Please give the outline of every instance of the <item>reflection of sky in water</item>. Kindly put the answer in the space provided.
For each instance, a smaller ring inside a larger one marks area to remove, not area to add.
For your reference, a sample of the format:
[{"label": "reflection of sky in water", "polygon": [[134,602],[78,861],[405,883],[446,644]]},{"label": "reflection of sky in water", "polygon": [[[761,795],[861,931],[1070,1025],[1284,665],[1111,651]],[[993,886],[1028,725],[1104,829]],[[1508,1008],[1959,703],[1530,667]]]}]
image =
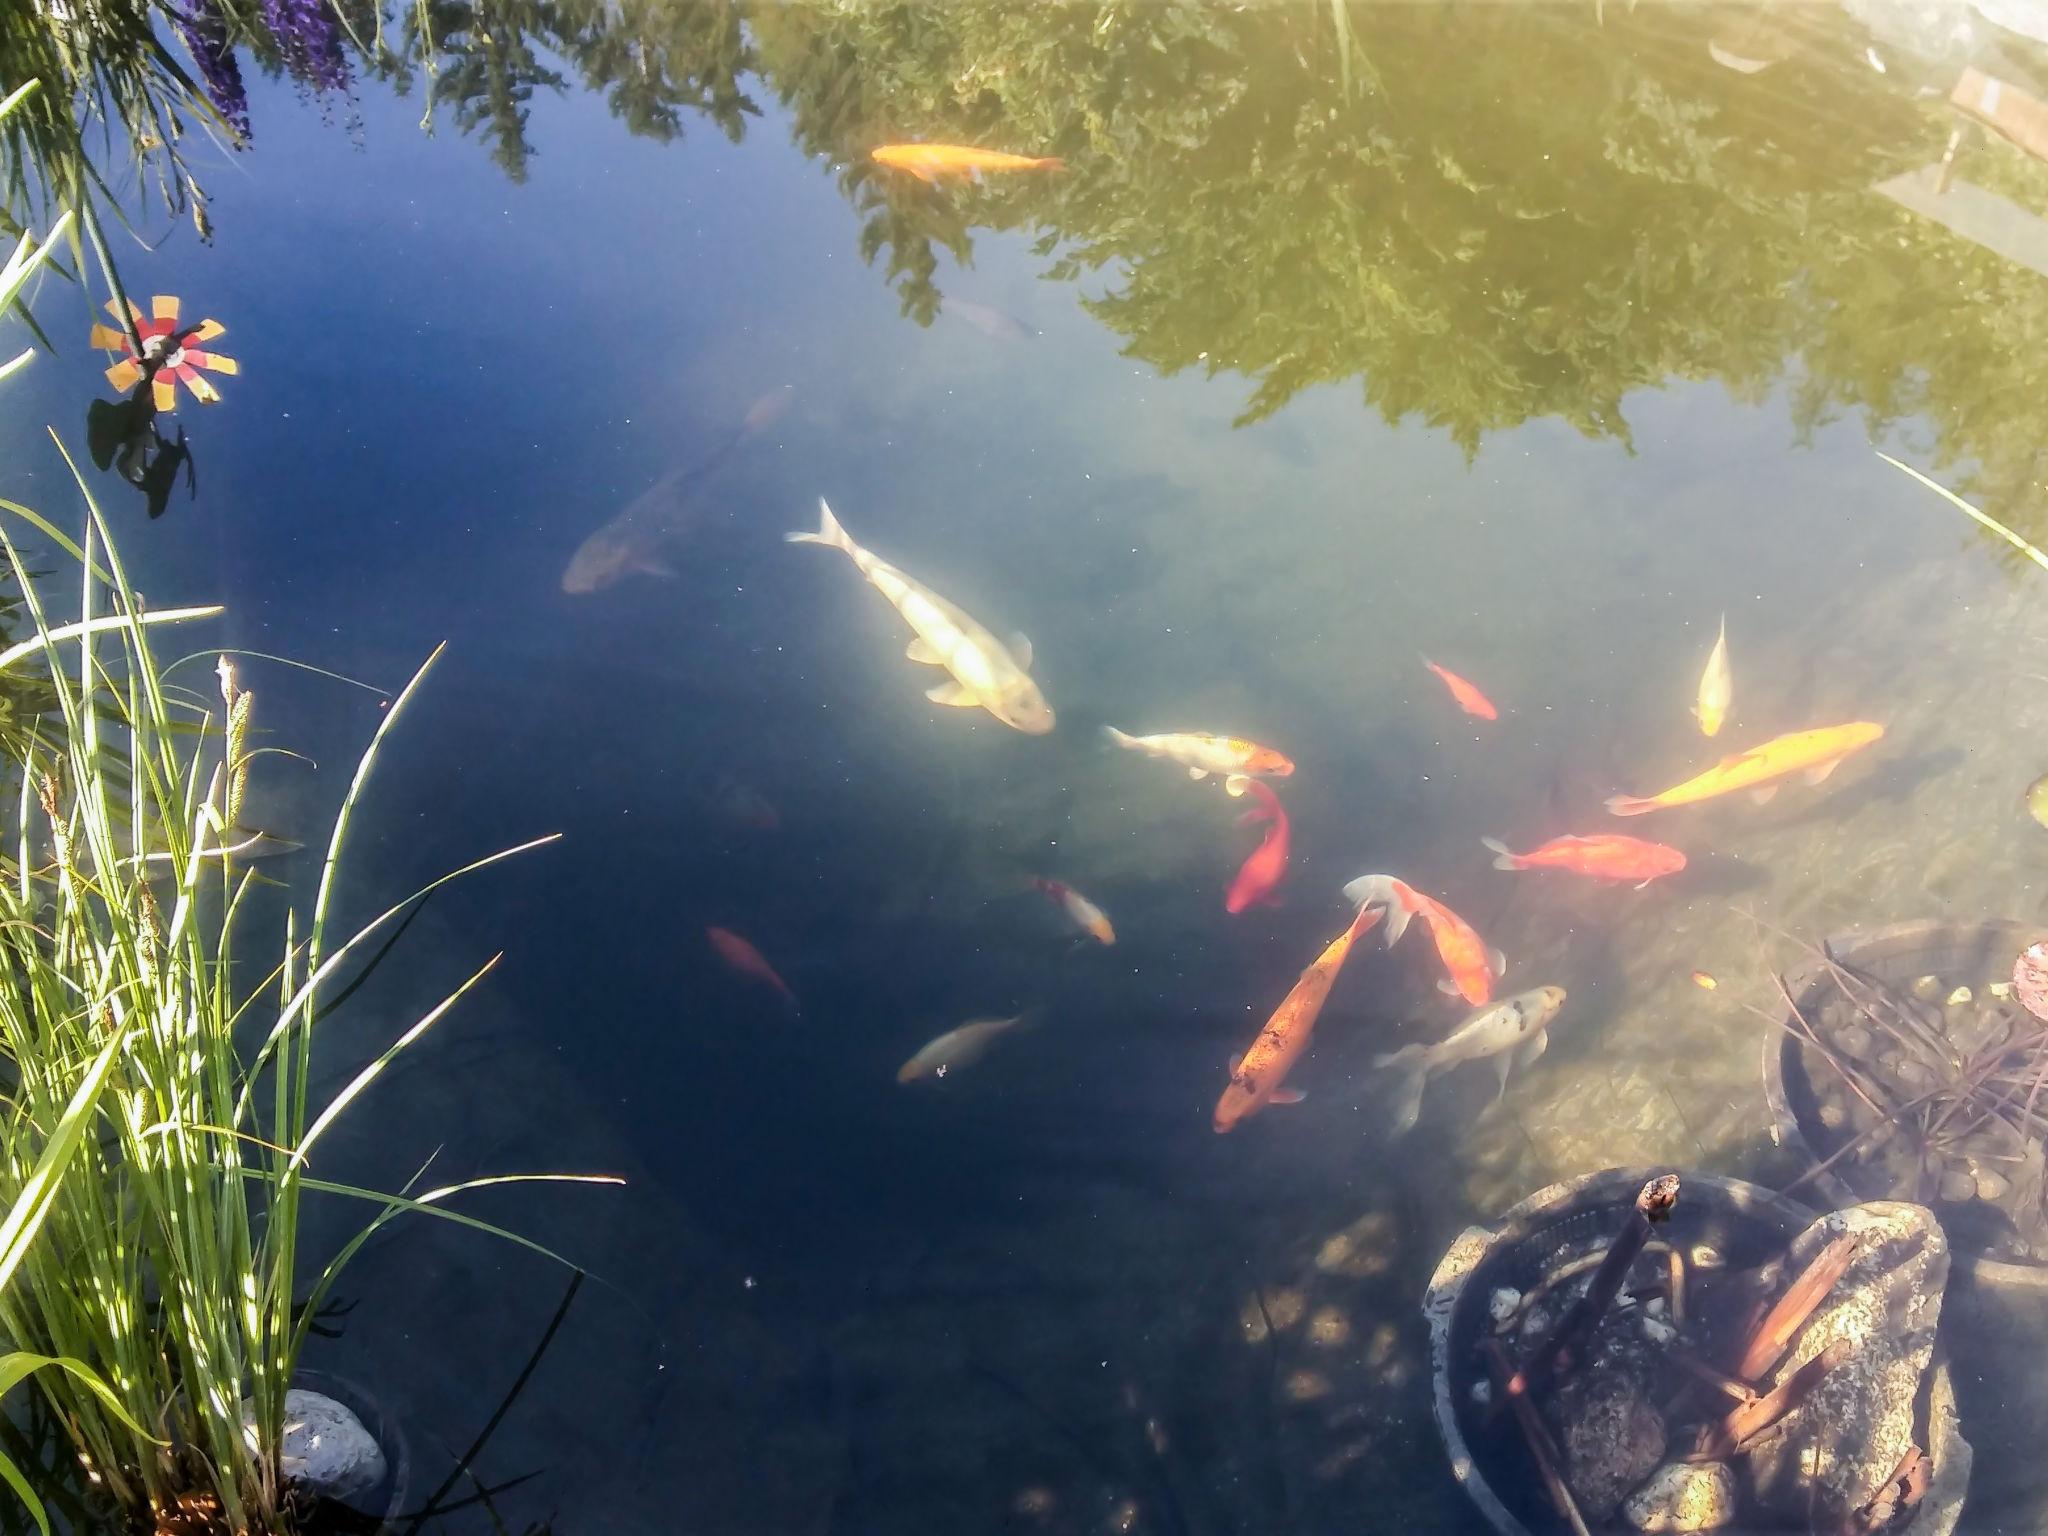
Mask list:
[{"label": "reflection of sky in water", "polygon": [[[1756,1059],[1780,941],[1758,944],[1745,907],[1804,935],[1931,914],[2031,916],[2038,847],[2016,801],[2034,775],[2042,604],[1946,506],[1875,460],[1860,424],[1798,432],[1785,388],[1742,402],[1710,383],[1628,394],[1633,452],[1543,417],[1489,436],[1470,462],[1444,431],[1384,424],[1347,385],[1311,388],[1266,422],[1233,430],[1250,388],[1133,362],[1016,235],[986,236],[940,287],[1022,319],[1028,340],[902,322],[829,175],[793,154],[774,110],[736,147],[703,130],[671,149],[627,137],[592,97],[534,100],[532,181],[511,188],[474,146],[413,131],[417,108],[365,87],[353,136],[266,91],[256,152],[212,169],[218,247],[175,240],[130,279],[224,318],[245,372],[198,433],[201,498],[129,538],[153,598],[225,595],[233,640],[392,684],[437,639],[454,648],[376,788],[358,900],[545,827],[565,844],[439,903],[424,929],[453,954],[503,942],[507,971],[430,1072],[394,1084],[393,1178],[445,1141],[452,1157],[632,1166],[635,1191],[601,1210],[550,1197],[523,1210],[647,1308],[590,1306],[599,1345],[642,1352],[637,1327],[670,1339],[662,1381],[569,1367],[549,1433],[586,1408],[640,1478],[732,1480],[690,1433],[744,1459],[742,1422],[786,1438],[794,1487],[837,1500],[839,1530],[1034,1527],[1039,1493],[1091,1530],[1125,1496],[1159,1507],[1130,1403],[1173,1425],[1178,1495],[1218,1528],[1314,1528],[1346,1499],[1425,1500],[1441,1491],[1417,1368],[1419,1283],[1455,1228],[1549,1180],[1609,1164],[1670,1159],[1751,1170],[1766,1150]],[[1424,939],[1361,948],[1295,1078],[1310,1099],[1215,1139],[1207,1123],[1229,1059],[1345,918],[1337,887],[1367,869],[1395,870],[1465,913],[1512,961],[1504,988],[1569,987],[1552,1051],[1495,1109],[1483,1066],[1432,1083],[1420,1128],[1393,1156],[1380,1144],[1372,1056],[1458,1014],[1434,994]],[[1479,842],[1608,830],[1607,793],[1652,792],[1776,732],[1862,716],[1889,734],[1824,788],[1661,814],[1625,828],[1685,848],[1693,868],[1644,892],[1493,869]],[[854,535],[1002,632],[1027,631],[1062,727],[1043,741],[926,702],[899,623],[836,554],[782,545],[825,494]],[[1102,726],[1239,731],[1287,749],[1296,858],[1283,907],[1226,919],[1221,894],[1254,838],[1216,787],[1103,745]],[[714,482],[680,545],[683,576],[570,598],[557,581],[575,544],[657,477],[710,451],[765,388],[792,382],[795,405]],[[518,1338],[503,1319],[462,1343],[476,1300],[509,1282],[544,1316],[552,1280],[438,1234],[378,1250],[365,1285],[415,1283],[438,1340],[420,1411],[469,1412]],[[258,796],[310,842],[369,703],[251,664],[269,726],[323,769],[271,768]],[[1030,1005],[1042,1017],[936,1093],[898,1091],[894,1067],[940,1029]],[[711,922],[747,932],[805,998],[800,1024],[714,966],[699,937]],[[1685,712],[1723,609],[1736,670],[1733,720],[1709,746]],[[17,396],[70,434],[95,363],[73,351],[38,363]],[[1022,877],[1065,878],[1110,910],[1117,947],[1076,946]],[[1504,711],[1490,726],[1457,714],[1417,653],[1478,680]],[[14,429],[31,501],[66,511],[55,456]],[[734,784],[774,803],[782,830],[752,833],[720,813]],[[549,1478],[608,1510],[598,1451]],[[1099,1452],[1079,1457],[1011,1389],[1046,1407]],[[372,1321],[363,1349],[421,1346]],[[1288,1407],[1254,1411],[1270,1373]]]}]

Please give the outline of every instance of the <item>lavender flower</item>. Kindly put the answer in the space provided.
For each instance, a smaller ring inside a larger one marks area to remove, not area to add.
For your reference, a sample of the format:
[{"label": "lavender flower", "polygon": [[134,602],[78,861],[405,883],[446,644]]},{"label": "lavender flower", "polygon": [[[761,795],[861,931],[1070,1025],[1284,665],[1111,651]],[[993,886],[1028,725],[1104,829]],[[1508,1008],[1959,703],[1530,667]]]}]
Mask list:
[{"label": "lavender flower", "polygon": [[293,79],[320,96],[333,92],[347,93],[350,83],[350,69],[343,49],[342,34],[327,0],[262,0],[263,21],[273,37],[283,63]]},{"label": "lavender flower", "polygon": [[226,23],[212,0],[184,0],[184,5],[169,7],[170,18],[196,63],[210,100],[241,142],[247,143],[251,132],[248,98],[237,59],[228,37]]}]

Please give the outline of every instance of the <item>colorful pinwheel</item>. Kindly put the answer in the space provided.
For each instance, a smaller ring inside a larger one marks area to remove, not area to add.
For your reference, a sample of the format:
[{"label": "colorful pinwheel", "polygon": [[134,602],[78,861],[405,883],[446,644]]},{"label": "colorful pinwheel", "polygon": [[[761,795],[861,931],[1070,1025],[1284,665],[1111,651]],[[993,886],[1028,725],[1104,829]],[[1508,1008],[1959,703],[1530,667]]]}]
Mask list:
[{"label": "colorful pinwheel", "polygon": [[[180,305],[176,296],[154,295],[149,316],[131,301],[128,310],[142,347],[138,355],[135,338],[127,329],[95,323],[90,336],[92,346],[123,354],[105,373],[114,389],[125,393],[146,378],[150,382],[155,409],[166,413],[176,409],[176,384],[182,383],[202,405],[216,403],[221,398],[211,383],[196,370],[204,369],[230,376],[240,371],[236,360],[195,346],[223,334],[226,327],[211,318],[182,329],[178,325]],[[121,312],[117,301],[109,301],[106,307],[117,319]]]}]

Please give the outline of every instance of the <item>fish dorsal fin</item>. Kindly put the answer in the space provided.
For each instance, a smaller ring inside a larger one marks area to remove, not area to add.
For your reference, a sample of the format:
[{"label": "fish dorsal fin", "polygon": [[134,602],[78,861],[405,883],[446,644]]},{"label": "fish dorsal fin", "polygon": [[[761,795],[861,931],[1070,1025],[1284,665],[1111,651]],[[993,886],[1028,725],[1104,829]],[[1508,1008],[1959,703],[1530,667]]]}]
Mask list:
[{"label": "fish dorsal fin", "polygon": [[1034,652],[1030,639],[1022,631],[1015,631],[1008,637],[1007,646],[1011,656],[1019,668],[1028,671],[1033,664]]},{"label": "fish dorsal fin", "polygon": [[973,707],[980,703],[979,697],[974,691],[958,681],[949,681],[934,686],[926,692],[926,697],[934,703],[951,707]]},{"label": "fish dorsal fin", "polygon": [[943,664],[943,657],[939,650],[921,635],[910,640],[905,653],[908,659],[916,663],[936,665]]}]

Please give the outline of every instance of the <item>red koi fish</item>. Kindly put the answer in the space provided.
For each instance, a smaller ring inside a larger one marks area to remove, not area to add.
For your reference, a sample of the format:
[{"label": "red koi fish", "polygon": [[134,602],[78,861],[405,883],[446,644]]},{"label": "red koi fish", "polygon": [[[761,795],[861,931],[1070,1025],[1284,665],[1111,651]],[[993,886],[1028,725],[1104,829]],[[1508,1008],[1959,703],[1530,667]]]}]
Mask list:
[{"label": "red koi fish", "polygon": [[1290,851],[1290,823],[1276,794],[1260,780],[1247,780],[1243,788],[1260,802],[1238,818],[1242,825],[1268,823],[1268,829],[1261,843],[1245,861],[1227,891],[1226,912],[1237,914],[1256,904],[1275,904],[1274,893],[1284,878]]},{"label": "red koi fish", "polygon": [[1357,904],[1387,909],[1386,942],[1390,948],[1401,937],[1411,917],[1421,917],[1429,929],[1449,978],[1438,983],[1439,990],[1459,995],[1476,1008],[1490,1003],[1494,979],[1505,971],[1505,959],[1498,950],[1491,949],[1466,921],[1442,904],[1389,875],[1377,874],[1358,877],[1343,888],[1345,897]]},{"label": "red koi fish", "polygon": [[714,926],[705,930],[706,937],[714,951],[728,968],[735,973],[763,983],[776,991],[795,1009],[799,1006],[795,994],[753,944],[744,938],[726,929]]},{"label": "red koi fish", "polygon": [[1497,709],[1481,690],[1464,678],[1423,657],[1423,664],[1444,683],[1456,703],[1469,715],[1489,721],[1498,719]]},{"label": "red koi fish", "polygon": [[1635,883],[1638,889],[1658,878],[1685,870],[1688,861],[1682,851],[1657,843],[1620,835],[1598,835],[1590,837],[1560,836],[1526,853],[1516,854],[1495,838],[1482,838],[1481,843],[1496,854],[1495,868],[1505,870],[1551,869],[1564,870],[1602,880]]}]

